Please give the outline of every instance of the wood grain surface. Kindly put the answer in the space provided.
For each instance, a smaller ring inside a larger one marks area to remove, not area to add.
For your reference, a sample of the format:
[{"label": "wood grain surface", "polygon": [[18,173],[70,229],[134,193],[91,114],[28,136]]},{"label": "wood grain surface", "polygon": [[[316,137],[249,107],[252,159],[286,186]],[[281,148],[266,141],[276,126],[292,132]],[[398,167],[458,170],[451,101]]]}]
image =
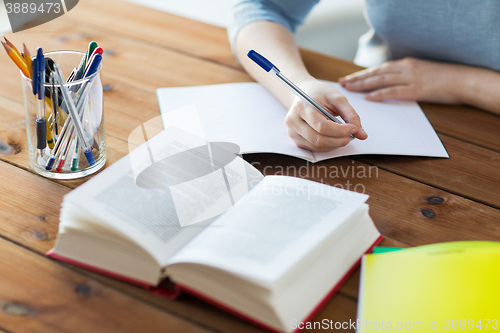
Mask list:
[{"label": "wood grain surface", "polygon": [[[258,332],[262,330],[187,294],[174,301],[150,293],[141,288],[47,258],[45,254],[53,245],[57,234],[60,205],[65,194],[90,178],[73,181],[55,181],[38,176],[29,167],[23,100],[19,72],[5,53],[0,52],[0,215],[0,332]],[[382,245],[404,247],[458,240],[500,240],[500,117],[470,107],[421,104],[422,108],[450,154],[450,159],[372,155],[335,159],[313,164],[291,157],[272,154],[252,154],[244,157],[265,174],[288,174],[369,194],[370,213],[377,227],[386,238]],[[18,46],[25,42],[32,51],[40,45],[46,50],[85,49],[92,39],[105,49],[102,77],[106,89],[104,96],[108,166],[129,153],[128,138],[132,131],[143,123],[159,116],[156,88],[252,81],[232,55],[225,29],[117,0],[82,0],[74,10],[56,20],[29,30],[6,36]],[[358,270],[313,320],[355,321],[359,281]],[[317,78],[334,81],[361,68],[350,62],[301,49],[307,68]]]}]

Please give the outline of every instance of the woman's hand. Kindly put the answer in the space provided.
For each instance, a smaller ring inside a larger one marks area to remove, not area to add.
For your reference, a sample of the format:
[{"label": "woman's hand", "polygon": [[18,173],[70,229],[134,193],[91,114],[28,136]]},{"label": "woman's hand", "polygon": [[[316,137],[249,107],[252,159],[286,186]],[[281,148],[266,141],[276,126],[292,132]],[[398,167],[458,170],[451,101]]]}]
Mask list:
[{"label": "woman's hand", "polygon": [[457,81],[464,80],[460,73],[467,69],[467,66],[435,62],[410,58],[406,58],[401,60],[391,61],[360,71],[339,79],[342,86],[351,91],[360,92],[370,92],[364,97],[368,100],[377,101],[394,99],[420,101],[450,104],[460,104],[461,100],[459,94],[456,90],[456,85]]},{"label": "woman's hand", "polygon": [[297,96],[286,117],[285,121],[287,128],[288,134],[299,147],[313,151],[326,152],[338,147],[346,146],[350,141],[352,135],[359,139],[364,140],[368,136],[361,126],[360,119],[358,115],[350,105],[346,98],[329,85],[312,78],[298,83],[298,84],[307,94],[335,116],[340,116],[347,124],[338,124],[326,118],[323,114],[300,99]]}]

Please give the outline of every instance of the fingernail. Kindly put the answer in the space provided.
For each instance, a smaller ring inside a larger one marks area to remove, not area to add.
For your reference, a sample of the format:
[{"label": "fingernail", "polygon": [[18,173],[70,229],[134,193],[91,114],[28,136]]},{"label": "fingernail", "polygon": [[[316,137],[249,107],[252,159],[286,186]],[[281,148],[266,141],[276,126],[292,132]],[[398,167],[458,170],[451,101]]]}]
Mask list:
[{"label": "fingernail", "polygon": [[358,129],[357,128],[353,128],[351,131],[352,136],[353,135],[358,132]]}]

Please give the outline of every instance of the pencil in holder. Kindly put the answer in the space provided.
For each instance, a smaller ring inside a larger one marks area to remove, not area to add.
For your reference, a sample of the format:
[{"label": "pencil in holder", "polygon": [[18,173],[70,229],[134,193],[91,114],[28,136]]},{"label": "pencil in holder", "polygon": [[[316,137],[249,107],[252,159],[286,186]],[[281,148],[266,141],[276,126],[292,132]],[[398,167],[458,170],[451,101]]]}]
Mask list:
[{"label": "pencil in holder", "polygon": [[59,179],[74,179],[90,175],[103,167],[106,161],[106,146],[103,107],[103,91],[100,75],[102,64],[97,65],[92,74],[86,75],[80,73],[81,79],[73,79],[87,53],[75,51],[56,51],[44,53],[45,73],[43,88],[37,89],[35,64],[33,68],[33,80],[21,73],[22,80],[30,164],[34,171],[45,177]]}]

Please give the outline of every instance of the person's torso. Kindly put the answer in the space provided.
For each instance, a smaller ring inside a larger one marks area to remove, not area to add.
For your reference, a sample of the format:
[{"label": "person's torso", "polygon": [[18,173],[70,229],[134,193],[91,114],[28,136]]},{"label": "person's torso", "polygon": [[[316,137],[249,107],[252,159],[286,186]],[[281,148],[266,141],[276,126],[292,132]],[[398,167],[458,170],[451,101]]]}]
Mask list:
[{"label": "person's torso", "polygon": [[367,14],[377,36],[381,38],[388,48],[390,59],[398,59],[409,56],[425,59],[440,61],[453,62],[486,67],[500,71],[500,0],[366,0]]}]

